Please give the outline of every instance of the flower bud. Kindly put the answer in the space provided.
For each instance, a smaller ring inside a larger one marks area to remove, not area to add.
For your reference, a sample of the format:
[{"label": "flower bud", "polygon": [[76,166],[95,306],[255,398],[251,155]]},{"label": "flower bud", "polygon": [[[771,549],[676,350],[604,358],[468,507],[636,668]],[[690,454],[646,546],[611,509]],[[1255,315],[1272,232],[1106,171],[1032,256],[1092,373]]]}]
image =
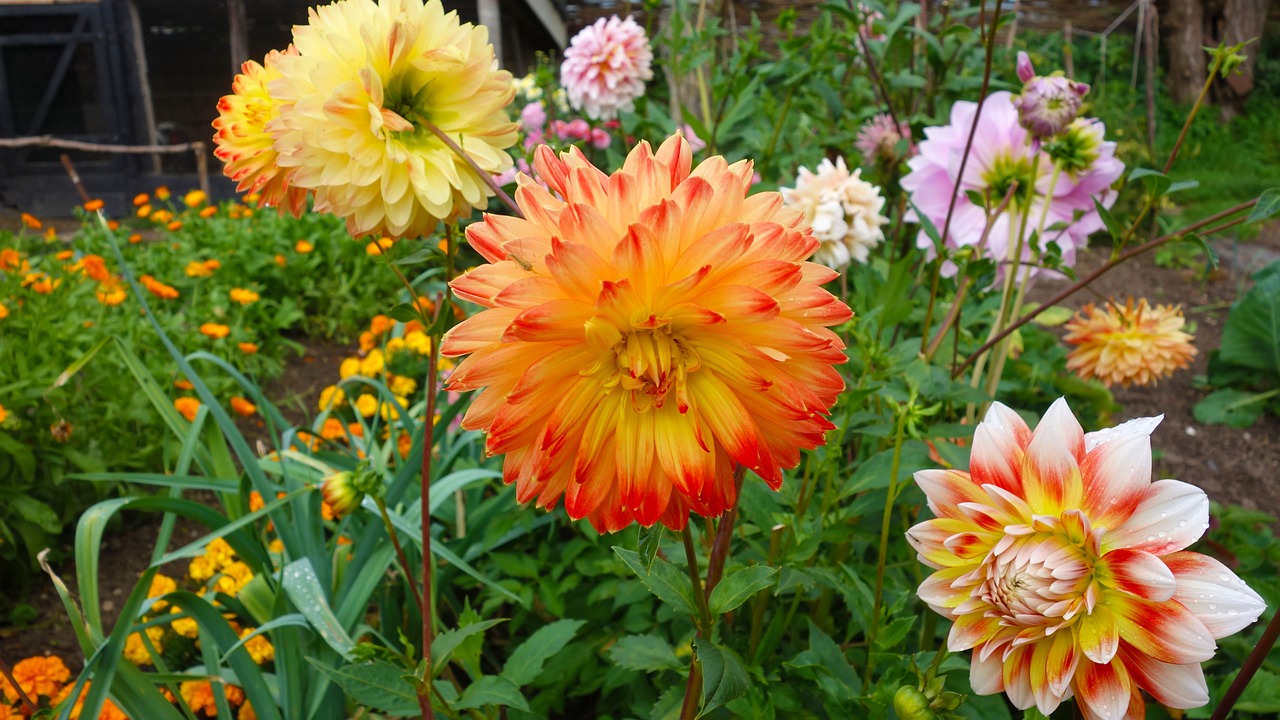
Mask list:
[{"label": "flower bud", "polygon": [[358,489],[353,481],[354,473],[345,471],[333,474],[326,478],[322,486],[322,492],[324,500],[333,510],[335,517],[341,518],[353,512],[361,503],[365,493]]},{"label": "flower bud", "polygon": [[895,693],[893,702],[896,715],[902,720],[934,720],[937,716],[930,707],[929,699],[916,687],[909,685],[902,685]]},{"label": "flower bud", "polygon": [[1030,131],[1037,140],[1052,137],[1063,132],[1076,118],[1079,112],[1083,96],[1089,91],[1089,85],[1066,78],[1060,72],[1047,76],[1036,76],[1026,52],[1019,52],[1017,64],[1018,75],[1024,82],[1022,93],[1013,99],[1020,125]]}]

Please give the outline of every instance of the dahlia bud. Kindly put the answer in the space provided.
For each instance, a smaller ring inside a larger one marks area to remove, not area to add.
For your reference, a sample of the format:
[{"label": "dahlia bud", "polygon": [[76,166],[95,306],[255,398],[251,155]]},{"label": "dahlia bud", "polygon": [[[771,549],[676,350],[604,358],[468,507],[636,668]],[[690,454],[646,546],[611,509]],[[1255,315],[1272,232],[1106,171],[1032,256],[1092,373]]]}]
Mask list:
[{"label": "dahlia bud", "polygon": [[897,716],[905,720],[933,720],[938,716],[930,709],[928,698],[915,687],[910,685],[903,685],[896,691],[893,702]]},{"label": "dahlia bud", "polygon": [[1020,52],[1017,61],[1017,74],[1024,83],[1022,93],[1013,99],[1019,118],[1019,124],[1031,132],[1036,139],[1054,137],[1064,131],[1075,119],[1080,109],[1082,99],[1089,89],[1089,85],[1074,81],[1057,72],[1049,76],[1036,76],[1029,58],[1025,52]]},{"label": "dahlia bud", "polygon": [[359,507],[366,494],[376,494],[381,487],[381,483],[375,474],[359,467],[356,472],[342,471],[327,477],[321,487],[324,502],[332,508],[335,517],[341,518],[349,514]]}]

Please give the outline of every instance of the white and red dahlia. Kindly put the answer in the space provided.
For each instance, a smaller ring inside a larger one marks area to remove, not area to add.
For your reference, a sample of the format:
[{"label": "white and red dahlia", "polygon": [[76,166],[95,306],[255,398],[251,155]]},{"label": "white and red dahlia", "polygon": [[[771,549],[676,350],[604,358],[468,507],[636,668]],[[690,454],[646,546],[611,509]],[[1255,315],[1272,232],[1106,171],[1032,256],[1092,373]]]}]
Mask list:
[{"label": "white and red dahlia", "polygon": [[972,650],[971,685],[978,694],[1006,693],[1015,705],[1049,714],[1073,695],[1087,720],[1144,718],[1143,690],[1170,708],[1195,708],[1210,698],[1200,663],[1213,657],[1216,639],[1235,633],[1255,621],[1266,607],[1260,597],[1220,561],[1186,549],[1209,527],[1209,501],[1202,490],[1177,480],[1151,481],[1150,434],[1162,418],[1144,418],[1086,435],[1063,399],[1052,406],[1033,432],[1013,410],[996,402],[975,432],[969,472],[926,469],[915,476],[936,518],[919,523],[906,534],[922,562],[937,570],[917,590],[923,601],[953,622],[948,642],[950,651]]},{"label": "white and red dahlia", "polygon": [[587,518],[601,531],[617,531],[634,522],[683,529],[691,512],[716,517],[736,501],[735,466],[751,469],[777,490],[784,469],[798,464],[801,450],[819,445],[832,425],[825,417],[845,384],[834,366],[846,360],[841,339],[827,327],[850,319],[850,309],[820,286],[838,276],[833,270],[807,261],[819,245],[799,213],[784,208],[777,192],[746,196],[753,178],[752,164],[710,157],[693,168],[689,142],[675,134],[654,153],[644,141],[631,151],[621,169],[609,176],[594,167],[576,147],[558,157],[546,146],[538,147],[534,167],[553,193],[521,174],[515,198],[526,219],[492,215],[466,229],[469,242],[488,262],[453,281],[455,293],[486,308],[450,330],[441,347],[445,357],[467,355],[450,377],[449,390],[484,389],[469,408],[462,427],[487,431],[487,452],[505,455],[504,479],[517,485],[518,500],[552,508],[562,499],[571,518]]}]

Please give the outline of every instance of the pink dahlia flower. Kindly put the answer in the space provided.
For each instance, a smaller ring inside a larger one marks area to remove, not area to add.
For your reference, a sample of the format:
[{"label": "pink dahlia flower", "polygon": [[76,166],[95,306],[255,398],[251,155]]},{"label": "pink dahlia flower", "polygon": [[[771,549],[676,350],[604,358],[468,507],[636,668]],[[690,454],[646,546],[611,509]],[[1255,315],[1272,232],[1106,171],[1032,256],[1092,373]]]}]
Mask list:
[{"label": "pink dahlia flower", "polygon": [[[918,154],[908,162],[911,171],[900,183],[910,194],[914,208],[904,215],[907,222],[919,222],[921,213],[942,233],[952,196],[957,195],[954,213],[945,242],[947,247],[975,246],[981,241],[987,210],[971,200],[966,191],[976,191],[992,208],[997,207],[1016,179],[1019,188],[1008,207],[995,221],[982,253],[1000,261],[1010,259],[1024,215],[1030,213],[1022,261],[1029,261],[1053,243],[1060,249],[1064,266],[1073,266],[1077,249],[1086,246],[1088,236],[1104,226],[1093,202],[1095,197],[1108,209],[1116,198],[1110,186],[1123,173],[1124,164],[1114,156],[1115,143],[1103,141],[1104,126],[1100,121],[1077,119],[1070,129],[1078,143],[1090,146],[1087,152],[1062,152],[1065,163],[1054,182],[1055,158],[1043,148],[1033,147],[1028,131],[1019,124],[1016,110],[1009,92],[997,92],[986,98],[963,177],[959,177],[959,167],[978,105],[963,100],[952,107],[949,125],[927,128]],[[1045,230],[1034,249],[1029,237],[1040,222],[1043,212]],[[934,244],[922,229],[916,244],[931,251]]]},{"label": "pink dahlia flower", "polygon": [[651,66],[653,55],[644,29],[631,18],[623,19],[613,16],[607,19],[602,18],[573,37],[561,68],[561,84],[566,91],[571,106],[593,119],[613,119],[620,110],[631,110],[634,99],[645,93],[645,82],[653,78]]},{"label": "pink dahlia flower", "polygon": [[[898,158],[897,147],[898,142],[905,138],[910,142],[911,136],[910,124],[903,122],[896,125],[889,113],[880,113],[869,120],[859,129],[854,145],[862,154],[867,162],[884,161],[892,161]],[[908,151],[908,155],[914,154],[915,149],[913,144]]]},{"label": "pink dahlia flower", "polygon": [[953,621],[947,645],[952,652],[972,649],[971,684],[978,694],[1006,693],[1015,705],[1049,714],[1073,695],[1087,720],[1144,718],[1143,690],[1170,708],[1193,708],[1208,703],[1209,695],[1200,663],[1214,656],[1214,640],[1237,632],[1254,622],[1266,607],[1260,597],[1220,561],[1184,549],[1201,537],[1209,522],[1209,501],[1202,490],[1177,480],[1151,481],[1150,435],[1162,417],[1139,419],[1099,432],[1085,434],[1062,398],[1051,407],[1033,432],[1015,412],[996,402],[975,432],[969,471],[921,470],[915,477],[936,517],[912,527],[906,535],[922,562],[936,570],[917,591],[932,609]]}]

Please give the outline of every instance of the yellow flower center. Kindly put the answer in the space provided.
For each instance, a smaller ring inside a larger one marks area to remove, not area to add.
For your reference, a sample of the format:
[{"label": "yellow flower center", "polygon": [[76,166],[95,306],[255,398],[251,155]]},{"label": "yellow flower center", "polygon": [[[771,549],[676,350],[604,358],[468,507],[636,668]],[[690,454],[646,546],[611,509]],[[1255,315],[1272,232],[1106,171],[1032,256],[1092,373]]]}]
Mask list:
[{"label": "yellow flower center", "polygon": [[1043,628],[1047,634],[1069,625],[1078,617],[1091,610],[1099,597],[1100,587],[1096,585],[1094,568],[1099,554],[1095,539],[1089,536],[1087,519],[1077,513],[1066,513],[1063,517],[1037,516],[1031,526],[1022,526],[1026,533],[1006,535],[985,558],[982,568],[985,578],[980,590],[981,599],[995,607],[992,612],[1006,627]]}]

